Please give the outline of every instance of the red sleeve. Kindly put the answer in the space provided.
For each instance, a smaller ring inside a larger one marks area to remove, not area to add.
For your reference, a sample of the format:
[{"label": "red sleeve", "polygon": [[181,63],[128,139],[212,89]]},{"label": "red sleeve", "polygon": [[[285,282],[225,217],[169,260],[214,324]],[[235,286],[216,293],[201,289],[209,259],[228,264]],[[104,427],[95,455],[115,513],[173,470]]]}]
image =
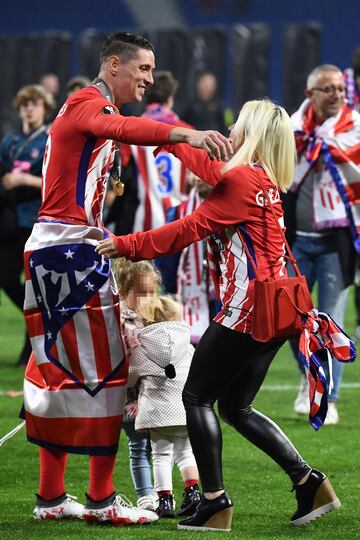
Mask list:
[{"label": "red sleeve", "polygon": [[194,242],[203,239],[212,233],[247,220],[249,216],[249,210],[254,193],[251,180],[254,173],[249,167],[237,167],[226,174],[223,179],[213,190],[195,212],[181,219],[151,231],[139,232],[124,236],[114,237],[115,246],[120,256],[125,256],[134,261],[145,259],[152,259],[165,254],[174,254]]},{"label": "red sleeve", "polygon": [[[81,94],[69,102],[69,106],[73,108],[73,116],[75,124],[81,133],[87,136],[93,136],[106,139],[111,139],[130,144],[147,145],[166,144],[169,140],[169,135],[174,126],[152,120],[147,118],[129,117],[120,116],[116,107],[101,96],[96,88],[90,88],[80,92]],[[109,114],[102,112],[106,109],[114,112]]]},{"label": "red sleeve", "polygon": [[192,147],[187,144],[181,143],[173,145],[167,145],[155,150],[154,154],[156,155],[161,151],[165,150],[172,153],[181,160],[188,169],[189,169],[201,179],[210,185],[215,186],[222,178],[222,169],[225,165],[225,162],[210,159],[206,151]]}]

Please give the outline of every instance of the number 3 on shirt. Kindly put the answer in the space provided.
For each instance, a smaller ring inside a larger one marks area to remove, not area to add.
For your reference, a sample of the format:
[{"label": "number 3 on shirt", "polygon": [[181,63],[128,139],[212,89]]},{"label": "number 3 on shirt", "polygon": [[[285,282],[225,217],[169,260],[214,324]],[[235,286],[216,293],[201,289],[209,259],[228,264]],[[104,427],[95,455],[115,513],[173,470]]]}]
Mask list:
[{"label": "number 3 on shirt", "polygon": [[159,181],[157,187],[160,193],[168,195],[173,191],[174,184],[172,176],[172,162],[170,154],[160,154],[156,157],[155,162],[159,176]]}]

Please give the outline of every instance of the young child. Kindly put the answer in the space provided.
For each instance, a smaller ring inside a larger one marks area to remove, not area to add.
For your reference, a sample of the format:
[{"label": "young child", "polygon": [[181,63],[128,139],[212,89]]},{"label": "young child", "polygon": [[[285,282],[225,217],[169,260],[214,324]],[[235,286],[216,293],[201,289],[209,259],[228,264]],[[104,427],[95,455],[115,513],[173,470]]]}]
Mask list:
[{"label": "young child", "polygon": [[[161,276],[149,261],[141,261],[133,263],[124,259],[119,259],[113,262],[113,270],[119,291],[121,300],[120,304],[122,321],[125,329],[125,335],[136,328],[143,327],[142,319],[136,314],[138,309],[144,299],[157,295],[161,280]],[[128,438],[130,465],[130,470],[134,486],[138,498],[137,505],[141,509],[156,511],[158,505],[152,483],[150,459],[151,451],[149,437],[147,433],[136,431],[134,426],[137,407],[137,391],[135,387],[128,386],[123,426]]]},{"label": "young child", "polygon": [[158,513],[160,517],[173,517],[175,506],[173,495],[172,474],[173,461],[177,464],[185,485],[182,503],[177,515],[193,515],[200,500],[198,485],[198,471],[188,436],[185,411],[182,402],[182,392],[189,370],[194,349],[190,343],[191,327],[182,321],[182,305],[176,302],[169,296],[152,296],[141,302],[138,309],[144,328],[135,328],[131,331],[127,330],[128,340],[132,347],[129,368],[129,385],[139,384],[138,407],[135,423],[135,430],[147,430],[150,435],[155,489],[159,498]]}]

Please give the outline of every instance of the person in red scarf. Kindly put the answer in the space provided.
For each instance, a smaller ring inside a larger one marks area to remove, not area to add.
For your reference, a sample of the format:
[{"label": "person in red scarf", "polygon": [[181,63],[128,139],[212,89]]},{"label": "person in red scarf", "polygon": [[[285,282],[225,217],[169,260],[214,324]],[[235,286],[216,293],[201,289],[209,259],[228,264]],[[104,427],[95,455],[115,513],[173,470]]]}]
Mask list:
[{"label": "person in red scarf", "polygon": [[[359,220],[358,206],[360,191],[360,115],[344,102],[345,88],[343,74],[338,67],[331,65],[320,65],[310,73],[307,80],[306,99],[292,117],[297,146],[298,160],[293,183],[285,200],[285,221],[289,238],[293,243],[292,249],[300,270],[305,275],[310,291],[317,282],[318,290],[318,309],[327,313],[342,327],[344,323],[344,314],[347,302],[349,285],[353,282],[355,263],[355,250],[359,250]],[[339,395],[343,364],[335,362],[329,367],[326,361],[323,366],[330,387],[328,412],[324,424],[336,424],[340,421],[336,405]],[[295,412],[301,414],[309,414],[308,385],[304,374],[302,376],[299,392],[294,404]],[[291,341],[293,352],[297,358],[297,341]]]}]

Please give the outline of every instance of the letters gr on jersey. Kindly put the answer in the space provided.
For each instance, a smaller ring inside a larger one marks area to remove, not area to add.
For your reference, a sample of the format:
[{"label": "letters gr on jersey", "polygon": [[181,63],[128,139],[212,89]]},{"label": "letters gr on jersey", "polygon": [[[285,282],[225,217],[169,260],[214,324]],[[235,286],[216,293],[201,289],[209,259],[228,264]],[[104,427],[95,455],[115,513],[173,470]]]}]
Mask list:
[{"label": "letters gr on jersey", "polygon": [[[268,192],[269,198],[271,202],[271,204],[275,204],[275,203],[280,201],[280,195],[278,190],[274,188],[272,188],[268,190]],[[266,206],[267,202],[263,192],[259,191],[256,196],[256,203],[260,206]]]},{"label": "letters gr on jersey", "polygon": [[159,181],[157,184],[157,188],[160,193],[164,195],[168,195],[172,192],[174,188],[173,173],[173,166],[172,159],[170,155],[166,153],[159,153],[155,159],[155,163],[158,170],[159,177]]}]

